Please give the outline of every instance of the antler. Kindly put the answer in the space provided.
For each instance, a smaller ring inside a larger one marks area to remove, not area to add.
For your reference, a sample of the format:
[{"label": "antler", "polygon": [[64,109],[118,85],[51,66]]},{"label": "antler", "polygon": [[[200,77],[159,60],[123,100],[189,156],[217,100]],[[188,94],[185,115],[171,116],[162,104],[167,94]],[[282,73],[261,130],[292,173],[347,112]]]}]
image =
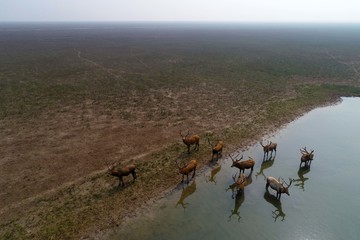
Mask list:
[{"label": "antler", "polygon": [[279,177],[282,181],[284,183],[287,185],[288,185],[285,180],[281,177]]},{"label": "antler", "polygon": [[[243,155],[241,155],[240,159],[236,160],[236,162],[237,162],[243,159]],[[237,157],[241,154],[239,154],[235,157]]]},{"label": "antler", "polygon": [[105,161],[106,164],[109,170],[111,170],[111,169],[107,161]]},{"label": "antler", "polygon": [[294,179],[289,178],[290,183],[289,184],[287,183],[286,182],[281,176],[280,178],[282,179],[283,183],[284,183],[288,186],[286,187],[290,187]]},{"label": "antler", "polygon": [[[243,160],[243,155],[241,155],[241,158],[236,160],[235,161],[229,153],[229,157],[231,158],[233,162],[237,162],[241,160],[242,158]],[[239,154],[234,158],[236,158],[241,154]]]},{"label": "antler", "polygon": [[109,164],[106,160],[105,162],[108,168],[109,171],[110,169],[110,171],[114,169],[115,165],[114,167],[114,163],[109,165]]},{"label": "antler", "polygon": [[305,146],[302,150],[301,148],[300,151],[302,154],[309,154],[309,153],[306,148]]}]

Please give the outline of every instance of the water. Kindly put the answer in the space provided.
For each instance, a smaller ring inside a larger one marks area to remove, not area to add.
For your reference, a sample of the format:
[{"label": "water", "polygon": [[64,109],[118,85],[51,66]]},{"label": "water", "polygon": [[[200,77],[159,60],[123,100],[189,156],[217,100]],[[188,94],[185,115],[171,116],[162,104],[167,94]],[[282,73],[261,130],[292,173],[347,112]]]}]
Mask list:
[{"label": "water", "polygon": [[[179,191],[169,196],[143,216],[133,220],[125,229],[121,229],[115,234],[114,239],[268,239],[322,239],[326,240],[337,239],[360,239],[360,210],[359,206],[360,198],[359,176],[360,162],[359,156],[360,142],[360,98],[343,98],[341,104],[314,110],[289,125],[274,135],[270,139],[278,143],[278,150],[274,161],[262,165],[263,152],[260,144],[256,144],[247,151],[243,152],[244,158],[251,156],[257,161],[253,172],[248,179],[249,184],[245,189],[244,196],[237,196],[228,188],[233,182],[232,175],[238,171],[231,167],[231,160],[224,157],[219,164],[211,167],[214,176],[211,176],[211,170],[201,174],[187,186],[179,187]],[[276,177],[281,176],[287,181],[289,177],[295,179],[289,190],[290,196],[283,194],[280,201],[275,199],[275,193],[270,189],[266,193],[264,176],[271,176]],[[310,168],[299,168],[300,160],[300,150],[303,146],[314,150],[315,156]]]}]

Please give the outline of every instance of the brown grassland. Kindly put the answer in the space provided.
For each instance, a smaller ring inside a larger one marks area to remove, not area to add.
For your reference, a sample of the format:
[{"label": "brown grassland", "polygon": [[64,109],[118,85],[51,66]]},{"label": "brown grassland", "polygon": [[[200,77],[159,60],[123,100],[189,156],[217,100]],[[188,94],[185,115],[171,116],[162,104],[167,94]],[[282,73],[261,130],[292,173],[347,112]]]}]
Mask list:
[{"label": "brown grassland", "polygon": [[[235,149],[244,148],[314,108],[339,101],[339,97],[360,95],[360,46],[360,31],[332,29],[325,30],[280,28],[275,31],[268,28],[189,26],[160,26],[147,25],[143,28],[121,25],[96,25],[78,30],[72,25],[0,25],[0,239],[30,239],[105,238],[107,231],[126,223],[127,217],[131,217],[175,187],[181,180],[174,159],[185,161],[196,157],[200,168],[210,163],[211,151],[205,136],[214,140],[221,139],[225,141],[224,156]],[[138,166],[138,178],[134,184],[130,176],[124,178],[126,186],[118,189],[118,180],[106,174],[106,162],[119,164],[134,163]],[[201,138],[199,151],[188,154],[179,134],[179,130],[199,134]]]}]

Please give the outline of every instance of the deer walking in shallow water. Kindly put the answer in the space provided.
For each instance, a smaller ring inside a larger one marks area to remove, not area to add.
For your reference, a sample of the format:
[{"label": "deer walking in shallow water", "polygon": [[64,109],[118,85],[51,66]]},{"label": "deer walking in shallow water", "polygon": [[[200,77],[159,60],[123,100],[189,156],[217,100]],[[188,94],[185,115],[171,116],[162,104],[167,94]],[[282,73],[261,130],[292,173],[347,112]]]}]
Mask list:
[{"label": "deer walking in shallow water", "polygon": [[255,162],[250,156],[248,160],[240,161],[243,157],[242,155],[241,158],[236,160],[232,158],[232,157],[229,153],[229,156],[231,159],[233,163],[232,163],[231,167],[236,167],[240,170],[240,174],[242,171],[244,174],[246,168],[247,169],[251,169],[251,173],[253,170],[253,168],[255,164]]},{"label": "deer walking in shallow water", "polygon": [[[286,193],[289,197],[290,194],[288,190],[292,183],[293,179],[290,179],[290,183],[288,185],[282,178],[283,182],[280,182],[280,178],[279,180],[271,176],[268,176],[266,180],[266,189],[267,191],[269,186],[274,190],[277,192],[276,197],[278,199],[280,199],[282,193]],[[285,183],[287,186],[286,188],[283,184]]]},{"label": "deer walking in shallow water", "polygon": [[263,145],[263,144],[261,141],[260,143],[263,148],[264,154],[264,160],[265,158],[265,154],[267,159],[268,157],[269,152],[271,153],[270,158],[272,155],[273,151],[275,151],[275,155],[276,155],[277,145],[278,144],[270,141],[267,145]]},{"label": "deer walking in shallow water", "polygon": [[309,153],[306,149],[306,147],[302,148],[304,149],[300,149],[300,151],[302,155],[300,161],[301,159],[300,163],[300,167],[299,165],[300,168],[303,162],[305,164],[305,168],[306,166],[310,167],[311,163],[312,159],[313,161],[314,153],[313,155],[314,150],[311,150]]}]

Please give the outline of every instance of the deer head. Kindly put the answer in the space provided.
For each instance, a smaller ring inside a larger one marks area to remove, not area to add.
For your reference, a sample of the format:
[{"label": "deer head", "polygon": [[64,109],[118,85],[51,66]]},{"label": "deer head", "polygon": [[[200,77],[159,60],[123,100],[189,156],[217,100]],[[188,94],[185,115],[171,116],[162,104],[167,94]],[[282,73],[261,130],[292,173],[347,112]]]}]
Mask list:
[{"label": "deer head", "polygon": [[[280,177],[282,181],[282,183],[281,183],[283,187],[282,192],[288,194],[286,195],[290,196],[290,194],[288,190],[291,185],[293,181],[293,179],[289,178],[290,182],[288,185],[282,177]],[[284,185],[284,184],[287,186],[286,188]]]},{"label": "deer head", "polygon": [[237,163],[241,160],[243,159],[243,155],[241,155],[240,159],[235,160],[239,155],[236,156],[235,159],[229,154],[229,156],[231,159],[233,163],[232,163],[231,167],[234,167],[236,164]]}]

